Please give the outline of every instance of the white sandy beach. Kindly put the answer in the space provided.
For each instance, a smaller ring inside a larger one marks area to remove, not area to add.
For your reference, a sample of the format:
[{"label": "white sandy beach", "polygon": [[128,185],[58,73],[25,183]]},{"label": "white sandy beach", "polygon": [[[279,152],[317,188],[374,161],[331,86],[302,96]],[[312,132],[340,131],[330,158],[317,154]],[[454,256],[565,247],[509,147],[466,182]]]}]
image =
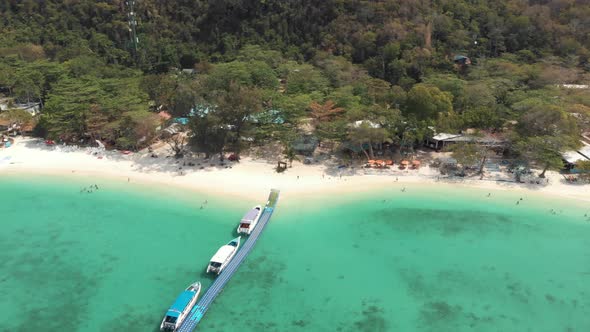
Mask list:
[{"label": "white sandy beach", "polygon": [[[396,184],[421,185],[440,185],[447,182],[457,186],[464,186],[490,189],[527,191],[570,198],[578,200],[590,201],[590,185],[568,184],[561,175],[555,172],[548,172],[549,183],[535,184],[520,184],[494,180],[508,176],[499,172],[488,172],[482,181],[479,176],[465,179],[457,178],[448,179],[440,177],[437,169],[432,169],[425,165],[418,170],[400,170],[396,168],[385,170],[369,170],[358,167],[338,169],[337,164],[332,165],[328,162],[323,164],[307,165],[294,161],[293,167],[280,174],[275,171],[276,161],[257,160],[250,158],[244,158],[238,163],[229,161],[221,167],[218,160],[207,161],[187,158],[180,160],[165,157],[165,147],[158,151],[160,158],[152,158],[146,153],[137,153],[126,155],[116,151],[105,152],[100,159],[88,148],[75,149],[71,147],[59,146],[48,147],[40,140],[29,138],[18,138],[12,147],[0,149],[0,175],[15,175],[28,173],[70,175],[81,177],[107,177],[117,181],[151,183],[183,187],[214,194],[233,195],[244,197],[266,197],[270,188],[279,188],[283,197],[329,193],[355,192],[379,189]],[[195,166],[183,166],[183,163],[194,162]]]}]

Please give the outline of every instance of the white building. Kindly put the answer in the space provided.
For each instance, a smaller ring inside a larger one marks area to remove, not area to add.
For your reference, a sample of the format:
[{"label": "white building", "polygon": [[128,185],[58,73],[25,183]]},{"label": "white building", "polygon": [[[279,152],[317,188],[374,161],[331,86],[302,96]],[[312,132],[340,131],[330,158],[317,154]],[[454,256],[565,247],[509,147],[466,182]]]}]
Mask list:
[{"label": "white building", "polygon": [[39,113],[41,109],[41,103],[39,102],[21,103],[11,103],[11,99],[6,98],[0,100],[0,111],[5,111],[11,109],[19,109],[24,110],[28,112],[33,116]]}]

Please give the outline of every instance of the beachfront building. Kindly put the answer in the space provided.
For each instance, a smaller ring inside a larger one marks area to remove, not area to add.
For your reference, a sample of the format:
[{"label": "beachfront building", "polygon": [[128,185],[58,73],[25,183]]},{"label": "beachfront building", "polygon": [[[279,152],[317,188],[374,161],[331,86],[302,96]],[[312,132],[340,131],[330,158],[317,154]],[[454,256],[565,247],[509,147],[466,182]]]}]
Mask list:
[{"label": "beachfront building", "polygon": [[571,173],[577,173],[576,166],[580,161],[590,161],[590,145],[584,145],[583,147],[577,150],[573,151],[567,151],[561,154],[564,162],[565,169]]},{"label": "beachfront building", "polygon": [[442,149],[449,145],[458,142],[455,140],[463,135],[460,134],[440,133],[426,139],[425,142],[425,146],[437,150],[437,151]]},{"label": "beachfront building", "polygon": [[41,108],[41,102],[35,102],[19,103],[10,98],[2,98],[0,101],[0,112],[5,111],[11,109],[16,109],[23,110],[29,113],[34,116],[40,112]]},{"label": "beachfront building", "polygon": [[482,135],[460,134],[439,133],[435,135],[426,139],[424,145],[437,151],[441,150],[450,145],[462,142],[469,143],[475,143],[483,145],[493,149],[499,149],[505,147],[506,143],[504,139],[497,137],[491,134],[485,133]]}]

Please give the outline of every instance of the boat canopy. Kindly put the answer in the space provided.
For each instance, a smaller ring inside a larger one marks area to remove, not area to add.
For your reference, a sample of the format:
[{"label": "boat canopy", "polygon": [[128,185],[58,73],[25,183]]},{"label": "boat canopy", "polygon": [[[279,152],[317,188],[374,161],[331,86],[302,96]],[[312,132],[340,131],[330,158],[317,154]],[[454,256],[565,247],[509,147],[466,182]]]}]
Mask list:
[{"label": "boat canopy", "polygon": [[245,223],[249,224],[253,222],[256,218],[257,216],[260,212],[260,210],[256,208],[253,209],[252,209],[241,219],[241,223]]},{"label": "boat canopy", "polygon": [[185,310],[186,307],[194,296],[195,296],[195,292],[186,290],[184,291],[183,291],[170,308],[167,313],[167,316],[178,317],[183,310]]},{"label": "boat canopy", "polygon": [[236,247],[228,245],[225,245],[219,249],[213,257],[212,256],[211,262],[214,262],[223,263],[227,258],[236,248]]}]

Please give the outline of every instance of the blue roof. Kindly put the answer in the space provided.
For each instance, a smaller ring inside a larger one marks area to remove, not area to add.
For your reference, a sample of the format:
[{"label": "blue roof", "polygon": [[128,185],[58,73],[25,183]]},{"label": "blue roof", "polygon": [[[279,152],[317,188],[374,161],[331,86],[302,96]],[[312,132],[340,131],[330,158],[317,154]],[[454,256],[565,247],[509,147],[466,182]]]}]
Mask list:
[{"label": "blue roof", "polygon": [[174,120],[172,120],[176,123],[179,123],[183,125],[187,125],[189,123],[189,119],[188,118],[180,117],[178,118],[174,118]]},{"label": "blue roof", "polygon": [[179,317],[180,315],[180,313],[176,311],[168,310],[167,314],[166,315],[166,316],[173,317]]},{"label": "blue roof", "polygon": [[189,303],[195,294],[195,292],[193,291],[186,291],[186,290],[182,292],[168,311],[167,315],[170,316],[174,317],[178,317],[180,312],[182,312],[186,307]]}]

